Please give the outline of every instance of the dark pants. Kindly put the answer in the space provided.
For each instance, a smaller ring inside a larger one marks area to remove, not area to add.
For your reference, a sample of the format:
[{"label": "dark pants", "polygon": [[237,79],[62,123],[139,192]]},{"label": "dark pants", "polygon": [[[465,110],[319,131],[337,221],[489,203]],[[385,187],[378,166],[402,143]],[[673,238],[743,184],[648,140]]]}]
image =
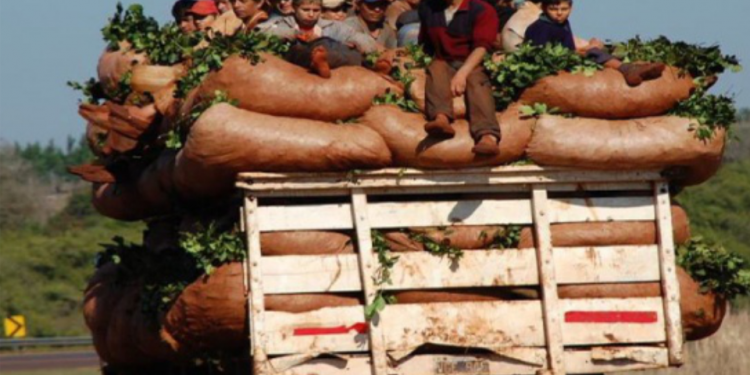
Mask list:
[{"label": "dark pants", "polygon": [[598,48],[592,48],[586,52],[586,58],[593,60],[598,64],[602,65],[614,59],[614,57],[606,51]]},{"label": "dark pants", "polygon": [[296,41],[290,48],[285,57],[286,60],[296,65],[308,68],[311,66],[311,61],[312,51],[315,47],[322,46],[326,48],[327,52],[329,66],[333,69],[344,66],[361,66],[363,61],[362,53],[342,43],[330,38],[323,37],[310,42]]},{"label": "dark pants", "polygon": [[[481,65],[472,71],[468,77],[465,93],[467,112],[472,137],[476,140],[487,134],[493,135],[499,140],[502,135],[495,111],[495,106],[490,79],[483,71]],[[429,120],[434,120],[438,114],[446,115],[449,119],[454,120],[453,104],[453,95],[451,89],[451,81],[463,63],[459,62],[449,63],[443,60],[434,60],[426,69],[426,114]]]}]

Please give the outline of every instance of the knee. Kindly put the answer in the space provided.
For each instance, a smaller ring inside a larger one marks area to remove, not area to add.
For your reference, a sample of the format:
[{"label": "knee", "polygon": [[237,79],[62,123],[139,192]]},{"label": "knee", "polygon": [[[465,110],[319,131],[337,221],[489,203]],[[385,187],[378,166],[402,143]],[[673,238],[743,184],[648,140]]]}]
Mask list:
[{"label": "knee", "polygon": [[489,77],[485,74],[480,71],[476,70],[470,74],[467,79],[467,90],[471,89],[486,88],[491,87],[491,83]]}]

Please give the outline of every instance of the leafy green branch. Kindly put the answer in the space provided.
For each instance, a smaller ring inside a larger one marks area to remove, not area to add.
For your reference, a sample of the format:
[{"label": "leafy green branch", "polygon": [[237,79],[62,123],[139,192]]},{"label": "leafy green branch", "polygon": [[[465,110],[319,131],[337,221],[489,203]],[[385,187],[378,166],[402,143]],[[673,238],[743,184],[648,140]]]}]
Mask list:
[{"label": "leafy green branch", "polygon": [[697,123],[695,126],[696,137],[701,140],[708,140],[714,137],[715,131],[721,128],[729,130],[731,125],[737,122],[737,110],[734,104],[734,98],[722,95],[718,96],[706,93],[706,88],[699,88],[686,100],[679,103],[669,113],[673,115],[694,119]]},{"label": "leafy green branch", "polygon": [[407,112],[418,113],[419,109],[416,103],[411,99],[409,99],[402,95],[391,91],[392,90],[388,89],[385,94],[377,96],[373,99],[373,104],[378,105],[395,105]]},{"label": "leafy green branch", "polygon": [[484,63],[484,67],[489,74],[494,86],[494,93],[497,110],[503,110],[519,98],[524,90],[543,78],[558,74],[561,70],[589,75],[602,68],[602,66],[560,45],[533,46],[525,43],[516,51],[506,55],[501,61],[494,61],[488,58]]},{"label": "leafy green branch", "polygon": [[67,85],[76,91],[81,91],[84,97],[84,103],[99,105],[103,101],[111,101],[122,105],[132,93],[131,82],[132,72],[128,72],[122,76],[116,87],[109,89],[104,86],[101,82],[94,78],[90,78],[89,80],[82,83],[68,80]]},{"label": "leafy green branch", "polygon": [[694,237],[686,244],[677,248],[677,263],[687,271],[700,285],[703,292],[711,291],[721,295],[731,300],[737,297],[750,295],[750,269],[744,258],[728,251],[724,247],[707,243],[700,237]]},{"label": "leafy green branch", "polygon": [[386,293],[382,288],[385,285],[392,284],[392,271],[400,257],[391,255],[387,242],[384,236],[380,231],[372,230],[371,234],[373,251],[377,254],[379,264],[379,268],[377,269],[373,278],[374,285],[378,288],[376,295],[372,303],[365,307],[365,316],[367,320],[371,320],[389,304],[397,303],[395,297]]},{"label": "leafy green branch", "polygon": [[531,105],[524,105],[520,107],[519,111],[521,116],[526,118],[535,117],[539,117],[543,115],[554,114],[559,114],[559,108],[549,108],[547,104],[543,103],[535,103]]},{"label": "leafy green branch", "polygon": [[166,148],[176,150],[180,149],[184,146],[189,130],[205,111],[217,104],[226,103],[235,106],[239,105],[238,101],[230,98],[226,92],[217,90],[210,99],[204,98],[191,108],[191,111],[176,121],[173,129],[164,135],[165,143]]}]

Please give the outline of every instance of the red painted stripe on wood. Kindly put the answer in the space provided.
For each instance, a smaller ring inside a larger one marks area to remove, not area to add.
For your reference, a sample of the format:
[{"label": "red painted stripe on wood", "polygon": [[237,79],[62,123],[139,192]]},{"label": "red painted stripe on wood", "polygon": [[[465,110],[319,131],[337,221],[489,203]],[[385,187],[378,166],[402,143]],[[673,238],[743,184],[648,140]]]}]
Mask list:
[{"label": "red painted stripe on wood", "polygon": [[293,331],[293,336],[309,336],[332,335],[340,335],[347,334],[352,331],[354,331],[359,334],[364,334],[369,331],[369,327],[367,323],[361,322],[362,323],[357,323],[349,327],[344,326],[334,327],[320,327],[302,328],[298,328]]},{"label": "red painted stripe on wood", "polygon": [[650,324],[658,322],[658,316],[656,312],[651,312],[637,311],[633,312],[609,311],[570,311],[565,314],[565,319],[566,323],[629,323]]}]

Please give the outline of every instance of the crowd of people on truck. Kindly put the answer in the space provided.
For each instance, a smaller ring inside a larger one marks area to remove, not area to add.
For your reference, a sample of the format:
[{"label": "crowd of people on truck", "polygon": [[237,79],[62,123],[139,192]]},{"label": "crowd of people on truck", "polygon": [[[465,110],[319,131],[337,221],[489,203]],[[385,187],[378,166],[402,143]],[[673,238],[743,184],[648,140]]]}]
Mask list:
[{"label": "crowd of people on truck", "polygon": [[533,45],[559,44],[606,67],[619,71],[630,87],[660,77],[665,68],[663,64],[641,64],[623,63],[607,52],[604,43],[597,39],[584,40],[573,35],[570,19],[574,0],[257,0],[177,0],[171,13],[184,33],[219,31],[228,34],[254,31],[273,35],[292,42],[285,59],[325,78],[330,78],[332,69],[344,66],[360,66],[365,64],[365,56],[376,53],[377,59],[369,68],[385,75],[391,71],[396,48],[419,43],[433,59],[426,69],[426,132],[434,137],[451,138],[455,135],[452,98],[465,96],[470,131],[475,141],[474,154],[491,156],[499,153],[501,133],[496,114],[491,82],[481,66],[486,55],[496,52],[512,52],[525,43]]}]

